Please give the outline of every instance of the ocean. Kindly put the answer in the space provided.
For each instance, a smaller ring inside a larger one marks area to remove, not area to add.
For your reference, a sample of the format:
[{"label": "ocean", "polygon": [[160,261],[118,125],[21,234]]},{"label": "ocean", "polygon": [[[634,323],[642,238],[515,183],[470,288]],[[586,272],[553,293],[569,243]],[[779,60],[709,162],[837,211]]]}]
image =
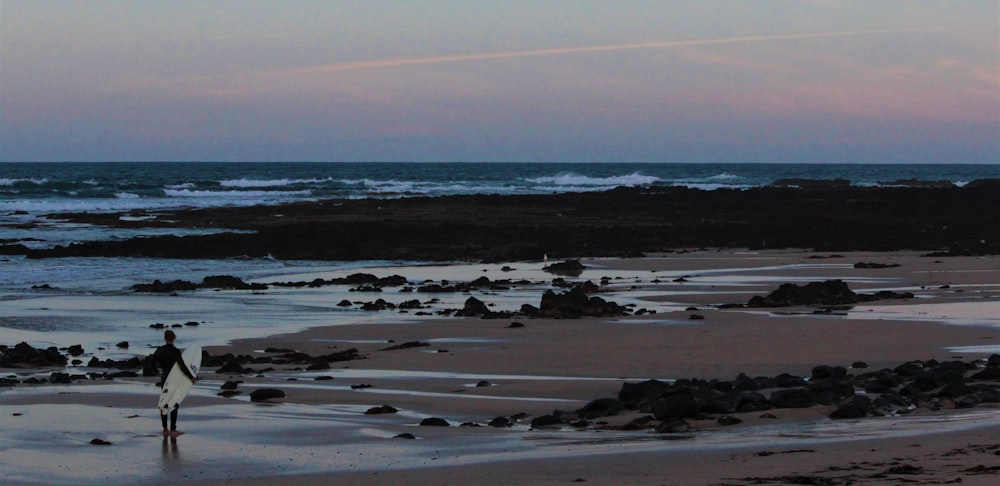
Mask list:
[{"label": "ocean", "polygon": [[846,164],[698,164],[606,163],[165,163],[136,163],[0,163],[0,216],[14,212],[35,214],[64,211],[122,211],[146,209],[267,204],[331,198],[378,198],[464,194],[540,194],[605,190],[620,186],[668,185],[707,189],[759,187],[784,178],[845,179],[858,186],[890,185],[898,181],[946,181],[961,185],[977,179],[1000,178],[1000,165],[921,164],[891,165]]}]

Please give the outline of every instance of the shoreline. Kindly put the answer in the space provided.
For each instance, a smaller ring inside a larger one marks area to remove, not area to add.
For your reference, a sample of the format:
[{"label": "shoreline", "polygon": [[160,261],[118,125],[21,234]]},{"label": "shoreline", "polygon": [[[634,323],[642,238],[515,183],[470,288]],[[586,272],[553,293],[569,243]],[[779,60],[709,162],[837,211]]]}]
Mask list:
[{"label": "shoreline", "polygon": [[[997,479],[998,470],[974,468],[991,460],[1000,408],[987,403],[965,411],[920,409],[898,417],[830,421],[831,406],[773,410],[776,422],[754,413],[737,414],[745,423],[726,428],[709,419],[693,420],[695,439],[665,440],[670,434],[565,427],[532,429],[528,421],[558,409],[574,410],[595,399],[614,396],[625,381],[692,378],[732,380],[739,373],[772,376],[782,372],[807,376],[816,365],[844,366],[853,374],[893,367],[912,360],[985,359],[989,353],[951,352],[948,347],[1000,345],[1000,328],[981,304],[1000,306],[1000,259],[992,257],[925,258],[915,252],[853,253],[832,257],[809,251],[748,252],[727,250],[670,254],[639,259],[585,259],[585,279],[618,272],[635,278],[611,281],[610,301],[632,294],[695,308],[640,316],[570,319],[518,319],[525,327],[509,328],[511,320],[389,314],[362,322],[314,326],[304,331],[207,347],[213,356],[226,352],[256,356],[267,346],[316,355],[356,348],[366,359],[330,363],[330,368],[310,371],[298,365],[254,364],[252,373],[221,373],[209,368],[183,407],[181,425],[188,432],[176,444],[143,438],[143,430],[159,430],[152,378],[116,379],[108,382],[14,387],[0,394],[0,433],[9,447],[0,463],[19,478],[36,477],[38,483],[67,483],[74,470],[77,483],[169,482],[266,484],[293,479],[310,485],[345,479],[358,484],[390,484],[417,479],[441,485],[461,482],[554,484],[583,479],[589,482],[625,484],[673,483],[750,484],[756,479],[806,474],[822,481],[851,476],[861,482],[902,463],[923,468],[921,475],[901,475],[928,481]],[[843,277],[857,291],[914,290],[917,298],[864,304],[844,313],[816,314],[810,308],[720,309],[712,306],[766,293],[781,282]],[[256,388],[282,388],[286,398],[252,403],[248,394]],[[490,418],[523,413],[530,417],[510,428],[485,427]],[[630,412],[598,419],[616,427],[642,415]],[[234,398],[217,396],[225,381],[240,381]],[[385,404],[400,410],[394,414],[367,416],[364,411]],[[853,268],[857,260],[899,265],[878,269]],[[446,419],[451,427],[418,426],[431,416]],[[46,407],[58,407],[70,422],[51,421]],[[385,351],[386,346],[413,341],[429,346]],[[86,444],[92,437],[110,440],[111,449]],[[135,465],[118,465],[111,459],[124,453]],[[475,294],[488,301],[505,292]],[[394,439],[402,433],[415,434],[416,440]],[[674,275],[687,275],[684,283],[670,282]],[[850,368],[856,361],[866,361],[867,369]],[[735,447],[727,437],[749,441]],[[463,422],[477,422],[481,427],[458,427]],[[985,418],[966,422],[969,413]],[[961,309],[975,313],[963,319]]]}]

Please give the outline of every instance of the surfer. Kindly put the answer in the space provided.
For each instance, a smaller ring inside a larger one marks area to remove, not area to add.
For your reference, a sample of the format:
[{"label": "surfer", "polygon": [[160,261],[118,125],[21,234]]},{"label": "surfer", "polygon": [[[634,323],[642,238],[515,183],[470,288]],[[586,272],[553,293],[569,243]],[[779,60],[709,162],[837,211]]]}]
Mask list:
[{"label": "surfer", "polygon": [[[162,388],[169,373],[175,363],[180,363],[179,369],[193,382],[197,382],[197,378],[193,376],[188,368],[184,363],[180,350],[173,345],[177,335],[171,330],[167,330],[164,334],[165,344],[157,348],[151,357],[150,361],[154,371],[157,371],[157,367],[163,370],[158,386]],[[177,431],[178,406],[173,408],[169,414],[169,430],[168,427],[168,416],[161,411],[161,420],[163,428],[163,435],[174,438],[184,433]]]}]

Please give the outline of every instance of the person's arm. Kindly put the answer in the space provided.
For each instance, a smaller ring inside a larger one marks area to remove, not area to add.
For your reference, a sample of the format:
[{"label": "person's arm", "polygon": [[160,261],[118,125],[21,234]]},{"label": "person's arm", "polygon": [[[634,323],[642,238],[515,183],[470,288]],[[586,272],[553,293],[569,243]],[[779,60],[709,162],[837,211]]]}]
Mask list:
[{"label": "person's arm", "polygon": [[178,349],[177,354],[177,363],[184,374],[193,382],[197,382],[197,377],[192,374],[189,368],[184,361],[182,355]]}]

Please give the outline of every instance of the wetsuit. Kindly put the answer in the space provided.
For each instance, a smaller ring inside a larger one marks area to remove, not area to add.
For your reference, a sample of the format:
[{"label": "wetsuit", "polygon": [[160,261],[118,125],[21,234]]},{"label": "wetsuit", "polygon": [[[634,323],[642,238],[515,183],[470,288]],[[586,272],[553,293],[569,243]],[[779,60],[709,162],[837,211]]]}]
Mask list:
[{"label": "wetsuit", "polygon": [[[158,386],[162,388],[163,385],[170,372],[175,364],[180,363],[179,367],[184,374],[194,382],[195,378],[185,364],[184,364],[180,350],[170,343],[167,343],[157,348],[151,357],[151,364],[155,372],[158,367],[163,370]],[[175,407],[169,415],[170,419],[170,430],[175,432],[179,407]],[[167,420],[168,416],[161,414],[161,420],[164,429],[167,429],[168,424]]]}]

